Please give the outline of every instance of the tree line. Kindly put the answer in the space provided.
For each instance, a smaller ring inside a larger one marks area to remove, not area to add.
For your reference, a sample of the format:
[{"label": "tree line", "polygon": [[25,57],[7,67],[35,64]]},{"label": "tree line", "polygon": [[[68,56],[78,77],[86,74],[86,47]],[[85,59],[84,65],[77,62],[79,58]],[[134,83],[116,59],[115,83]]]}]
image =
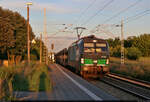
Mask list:
[{"label": "tree line", "polygon": [[[125,56],[129,59],[135,60],[142,56],[145,57],[149,57],[150,55],[150,34],[142,34],[138,36],[134,36],[128,37],[128,38],[124,40],[125,54]],[[118,37],[114,39],[109,38],[111,39],[107,39],[107,40],[109,44],[110,54],[110,56],[116,57],[120,57],[121,55],[121,39],[120,41],[119,37]]]},{"label": "tree line", "polygon": [[[0,58],[1,60],[8,59],[8,61],[10,64],[13,63],[17,63],[21,61],[22,60],[26,60],[27,58],[27,20],[17,12],[14,12],[8,9],[3,9],[1,6],[0,8]],[[36,38],[35,38],[35,34],[33,33],[31,25],[29,25],[30,27],[30,40],[31,42],[33,38],[34,39],[36,40],[37,43],[33,45],[31,43],[31,60],[38,60],[39,58],[40,39]],[[43,41],[42,43],[44,44]]]}]

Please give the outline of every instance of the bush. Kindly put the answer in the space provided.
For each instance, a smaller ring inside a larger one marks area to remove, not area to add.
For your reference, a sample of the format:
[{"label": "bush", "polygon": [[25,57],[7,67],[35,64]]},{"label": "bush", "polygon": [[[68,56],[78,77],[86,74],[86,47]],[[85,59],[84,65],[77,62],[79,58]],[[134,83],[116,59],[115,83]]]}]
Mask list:
[{"label": "bush", "polygon": [[121,55],[121,47],[122,46],[118,45],[116,46],[112,49],[112,53],[114,54],[111,54],[115,57],[120,57]]},{"label": "bush", "polygon": [[[109,48],[110,52],[110,56],[117,57],[121,57],[121,46],[119,45],[115,46],[114,48],[112,47]],[[127,49],[125,47],[124,50],[125,56],[127,53]]]},{"label": "bush", "polygon": [[16,70],[13,66],[9,67],[3,67],[5,66],[1,67],[0,68],[0,100],[4,99],[5,100],[11,99],[12,97],[12,93],[13,89],[12,88],[12,84],[13,76],[15,75],[16,71]]},{"label": "bush", "polygon": [[140,56],[141,58],[142,53],[141,52],[138,48],[134,47],[131,47],[126,50],[128,50],[127,57],[128,59],[135,60],[139,59]]}]

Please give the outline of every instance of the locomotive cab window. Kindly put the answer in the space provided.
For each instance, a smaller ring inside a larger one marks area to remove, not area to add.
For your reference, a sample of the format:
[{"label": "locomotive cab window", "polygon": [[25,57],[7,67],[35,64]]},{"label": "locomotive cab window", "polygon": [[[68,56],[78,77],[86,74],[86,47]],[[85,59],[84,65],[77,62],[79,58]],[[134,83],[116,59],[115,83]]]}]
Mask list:
[{"label": "locomotive cab window", "polygon": [[94,43],[84,43],[84,47],[94,47]]},{"label": "locomotive cab window", "polygon": [[96,48],[96,52],[102,52],[102,49],[100,48]]},{"label": "locomotive cab window", "polygon": [[96,43],[96,52],[107,51],[106,43]]},{"label": "locomotive cab window", "polygon": [[96,47],[106,47],[106,43],[96,43]]},{"label": "locomotive cab window", "polygon": [[95,49],[93,48],[84,48],[84,52],[95,52]]},{"label": "locomotive cab window", "polygon": [[94,45],[94,43],[84,43],[84,52],[95,52]]}]

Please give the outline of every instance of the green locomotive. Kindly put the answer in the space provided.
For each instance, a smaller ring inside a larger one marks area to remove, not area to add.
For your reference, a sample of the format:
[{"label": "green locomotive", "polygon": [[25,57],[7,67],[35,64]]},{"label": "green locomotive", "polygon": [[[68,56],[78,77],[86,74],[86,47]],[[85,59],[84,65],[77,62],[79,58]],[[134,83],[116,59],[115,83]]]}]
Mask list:
[{"label": "green locomotive", "polygon": [[93,35],[89,35],[91,36],[84,37],[73,43],[72,43],[70,47],[69,45],[67,59],[68,60],[67,65],[71,66],[75,71],[77,73],[81,74],[81,76],[86,77],[100,77],[108,73],[109,73],[109,46],[106,40],[101,39],[97,38]]}]

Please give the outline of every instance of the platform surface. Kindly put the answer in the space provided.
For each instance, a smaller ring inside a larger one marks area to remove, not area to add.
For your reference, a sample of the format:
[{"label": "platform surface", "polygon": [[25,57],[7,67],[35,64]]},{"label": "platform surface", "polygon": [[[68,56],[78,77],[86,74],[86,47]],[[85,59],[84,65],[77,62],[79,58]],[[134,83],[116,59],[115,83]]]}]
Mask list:
[{"label": "platform surface", "polygon": [[57,64],[51,64],[49,67],[50,75],[52,83],[52,91],[50,92],[18,92],[20,93],[16,96],[21,98],[19,99],[22,100],[97,100],[102,101],[113,100],[117,100],[116,98],[110,95],[105,92],[104,92],[92,84],[85,80],[79,76],[73,73],[67,69]]}]

